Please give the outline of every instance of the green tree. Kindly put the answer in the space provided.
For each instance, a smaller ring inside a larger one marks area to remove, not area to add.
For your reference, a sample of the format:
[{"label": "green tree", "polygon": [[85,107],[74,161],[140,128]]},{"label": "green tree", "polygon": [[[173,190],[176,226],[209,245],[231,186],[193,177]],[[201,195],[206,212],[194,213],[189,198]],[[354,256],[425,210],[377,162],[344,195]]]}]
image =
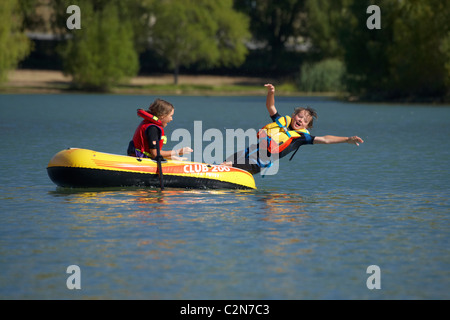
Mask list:
[{"label": "green tree", "polygon": [[247,52],[245,42],[250,36],[248,29],[248,20],[246,16],[233,10],[231,0],[168,0],[157,3],[154,8],[155,22],[151,28],[152,48],[167,60],[170,68],[174,71],[174,84],[178,83],[179,70],[181,66],[188,66],[197,62],[202,62],[206,67],[219,66],[238,66],[244,62]]},{"label": "green tree", "polygon": [[344,9],[342,0],[329,1],[327,0],[307,0],[305,4],[307,37],[310,46],[304,61],[301,64],[299,77],[297,81],[297,86],[301,91],[318,92],[338,92],[344,90],[343,79],[345,68],[343,61],[344,51],[339,42],[339,30],[345,22],[343,19],[343,13]]},{"label": "green tree", "polygon": [[[66,22],[68,15],[66,12],[66,8],[70,5],[75,4],[80,7],[83,15],[83,11],[84,3],[88,2],[88,4],[95,12],[99,11],[108,6],[113,6],[117,8],[118,17],[121,22],[126,21],[133,28],[133,39],[136,51],[141,52],[147,47],[149,35],[149,25],[152,18],[151,6],[159,0],[90,0],[92,1],[82,0],[77,1],[69,0],[47,0],[52,10],[51,22],[53,31],[53,33],[59,35],[63,38],[71,31],[66,28]],[[30,2],[32,3],[40,0],[19,0],[22,2]]]},{"label": "green tree", "polygon": [[33,30],[46,31],[46,24],[45,20],[42,15],[39,14],[36,9],[43,5],[41,0],[18,0],[20,11],[23,17],[23,28],[27,30]]},{"label": "green tree", "polygon": [[315,60],[319,60],[327,58],[341,58],[343,54],[342,48],[340,45],[338,35],[338,31],[345,22],[343,19],[343,14],[344,8],[341,0],[336,0],[332,1],[326,0],[307,0],[305,5],[307,17],[306,23],[307,35],[311,43],[310,55],[313,55]]},{"label": "green tree", "polygon": [[24,32],[21,31],[22,21],[22,17],[18,10],[18,4],[16,0],[4,0],[0,2],[0,82],[7,80],[7,72],[17,67],[19,61],[28,55],[31,49],[31,44]]},{"label": "green tree", "polygon": [[251,30],[254,40],[264,44],[270,55],[269,60],[270,68],[275,69],[284,58],[284,54],[286,50],[286,44],[291,41],[295,42],[306,34],[305,23],[306,19],[305,8],[305,0],[235,0],[235,7],[249,16],[251,21]]},{"label": "green tree", "polygon": [[342,0],[344,8],[343,13],[343,18],[346,23],[339,27],[339,41],[344,52],[344,59],[347,71],[345,76],[348,89],[354,94],[371,99],[408,99],[412,100],[423,99],[441,99],[449,92],[448,81],[448,71],[445,67],[448,56],[446,41],[449,32],[450,6],[447,1],[433,0],[420,0],[400,1],[380,0],[376,3],[381,9],[381,30],[369,30],[365,24],[369,16],[366,12],[367,7],[374,1],[350,0]]},{"label": "green tree", "polygon": [[[445,76],[445,83],[447,87],[448,88],[450,88],[450,32],[448,32],[446,37],[444,37],[441,44],[439,48],[443,55],[444,55],[445,65],[445,71],[446,69]],[[450,94],[449,90],[447,90],[447,97],[450,101]]]},{"label": "green tree", "polygon": [[117,7],[113,3],[100,7],[95,8],[89,1],[80,3],[81,15],[81,30],[73,29],[70,33],[70,37],[67,43],[61,51],[64,63],[64,72],[72,76],[74,86],[81,89],[92,90],[107,91],[114,85],[118,84],[128,78],[136,75],[139,66],[137,54],[134,47],[132,27],[127,20],[120,20]]},{"label": "green tree", "polygon": [[366,25],[367,20],[369,16],[366,12],[367,8],[370,4],[370,1],[358,0],[342,0],[343,5],[342,18],[345,22],[338,30],[339,43],[343,51],[343,57],[346,68],[345,80],[347,88],[352,94],[361,96],[369,94],[374,95],[380,94],[388,88],[389,74],[389,64],[387,48],[392,39],[392,28],[388,27],[392,18],[398,11],[394,5],[389,6],[385,1],[380,5],[382,9],[382,30],[369,30]]},{"label": "green tree", "polygon": [[390,69],[390,83],[397,91],[398,95],[406,97],[441,97],[449,90],[446,83],[449,76],[449,70],[444,67],[449,63],[448,51],[445,53],[446,43],[450,30],[450,5],[447,1],[431,0],[410,0],[399,4],[399,13],[393,21],[393,41],[388,50]]}]

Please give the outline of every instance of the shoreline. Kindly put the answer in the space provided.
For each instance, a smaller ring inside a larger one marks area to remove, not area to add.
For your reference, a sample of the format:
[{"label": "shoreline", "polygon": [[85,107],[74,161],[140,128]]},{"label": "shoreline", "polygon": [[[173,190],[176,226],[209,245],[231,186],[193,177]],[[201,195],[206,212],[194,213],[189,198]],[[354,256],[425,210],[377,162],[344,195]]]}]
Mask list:
[{"label": "shoreline", "polygon": [[[214,91],[222,89],[226,91],[233,88],[240,89],[235,91],[248,91],[252,92],[256,89],[261,86],[263,91],[264,79],[248,77],[215,76],[205,75],[179,75],[177,87],[173,83],[173,74],[156,74],[151,76],[141,75],[131,78],[127,83],[115,86],[109,93],[115,94],[119,93],[148,94],[164,92],[172,92],[175,94],[185,93],[189,91],[194,93],[200,91]],[[9,72],[7,81],[0,85],[0,92],[5,93],[84,93],[87,91],[75,90],[71,89],[71,77],[63,74],[63,72],[55,70],[43,70],[17,69]]]},{"label": "shoreline", "polygon": [[178,76],[178,85],[173,84],[173,74],[139,75],[132,78],[125,84],[115,86],[110,92],[94,92],[75,90],[71,88],[71,77],[64,75],[62,71],[50,70],[17,69],[9,72],[7,81],[0,85],[0,94],[53,94],[76,93],[118,94],[169,95],[266,95],[265,83],[278,83],[277,89],[279,95],[295,96],[312,96],[337,97],[336,93],[310,93],[298,92],[293,85],[283,84],[279,79],[270,79],[255,77],[243,77],[208,75],[184,75],[182,74]]},{"label": "shoreline", "polygon": [[130,79],[128,83],[117,85],[108,92],[78,90],[71,88],[71,77],[64,75],[62,71],[56,70],[19,69],[8,72],[8,80],[0,85],[0,94],[100,94],[149,95],[153,96],[162,95],[211,96],[266,96],[265,83],[273,83],[277,88],[277,96],[304,97],[322,97],[354,103],[385,104],[408,104],[419,105],[426,104],[433,105],[450,106],[450,100],[430,97],[421,99],[410,99],[406,98],[395,100],[371,99],[367,100],[356,96],[351,96],[346,93],[332,92],[305,92],[299,91],[292,82],[274,78],[248,77],[240,76],[196,75],[178,75],[178,85],[173,85],[173,74],[139,75]]}]

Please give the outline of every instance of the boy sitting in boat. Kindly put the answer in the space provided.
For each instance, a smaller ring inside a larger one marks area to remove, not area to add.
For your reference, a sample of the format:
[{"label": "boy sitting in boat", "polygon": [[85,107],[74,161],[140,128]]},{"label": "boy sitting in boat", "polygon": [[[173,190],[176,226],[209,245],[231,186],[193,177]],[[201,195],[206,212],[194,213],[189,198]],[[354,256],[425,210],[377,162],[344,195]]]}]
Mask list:
[{"label": "boy sitting in boat", "polygon": [[181,155],[189,153],[193,151],[191,148],[187,147],[175,150],[168,151],[162,150],[163,145],[167,142],[167,137],[165,136],[164,129],[167,125],[167,124],[173,120],[174,108],[172,104],[162,99],[156,99],[150,106],[148,110],[138,109],[137,114],[143,119],[135,131],[132,142],[130,141],[127,153],[130,156],[155,159],[159,153],[164,158],[176,160],[184,160]]},{"label": "boy sitting in boat", "polygon": [[223,165],[231,166],[243,169],[253,174],[259,173],[261,169],[270,167],[273,163],[272,158],[281,158],[294,151],[295,151],[291,158],[295,155],[299,147],[305,144],[327,144],[348,143],[358,145],[364,141],[358,136],[342,137],[329,135],[323,136],[315,136],[311,135],[308,129],[313,128],[313,119],[318,117],[315,110],[311,108],[299,108],[295,109],[291,117],[287,116],[282,117],[278,112],[275,106],[275,87],[271,84],[266,84],[268,91],[266,101],[266,107],[273,122],[263,127],[258,134],[259,141],[257,145],[252,145],[243,151],[238,152],[226,159]]}]

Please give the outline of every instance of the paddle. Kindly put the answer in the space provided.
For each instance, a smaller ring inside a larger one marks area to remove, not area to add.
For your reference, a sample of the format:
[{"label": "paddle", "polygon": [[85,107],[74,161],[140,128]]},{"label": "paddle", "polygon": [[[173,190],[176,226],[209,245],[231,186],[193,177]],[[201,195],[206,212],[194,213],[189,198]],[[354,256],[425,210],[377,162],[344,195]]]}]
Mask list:
[{"label": "paddle", "polygon": [[160,154],[159,140],[158,142],[158,148],[156,148],[157,150],[157,154],[156,159],[158,168],[160,184],[161,191],[164,190],[164,184],[162,166],[161,161],[165,159]]}]

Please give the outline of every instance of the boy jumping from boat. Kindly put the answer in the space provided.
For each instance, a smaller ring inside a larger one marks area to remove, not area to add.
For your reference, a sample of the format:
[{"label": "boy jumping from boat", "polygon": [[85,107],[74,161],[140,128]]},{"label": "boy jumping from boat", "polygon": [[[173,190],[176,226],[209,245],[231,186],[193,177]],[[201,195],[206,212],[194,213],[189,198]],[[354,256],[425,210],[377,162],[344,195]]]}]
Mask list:
[{"label": "boy jumping from boat", "polygon": [[327,144],[348,143],[358,145],[364,142],[359,136],[343,137],[329,135],[321,136],[315,136],[311,135],[308,129],[312,129],[314,119],[317,119],[317,114],[315,110],[309,107],[305,108],[301,107],[295,109],[291,117],[287,116],[281,116],[278,112],[275,106],[275,87],[271,84],[265,84],[268,90],[266,101],[266,107],[273,122],[265,126],[259,131],[258,135],[259,143],[249,147],[243,151],[238,152],[226,159],[223,165],[231,166],[243,169],[253,174],[259,173],[262,169],[272,166],[274,160],[281,158],[293,152],[292,158],[295,154],[300,146],[307,144]]}]

